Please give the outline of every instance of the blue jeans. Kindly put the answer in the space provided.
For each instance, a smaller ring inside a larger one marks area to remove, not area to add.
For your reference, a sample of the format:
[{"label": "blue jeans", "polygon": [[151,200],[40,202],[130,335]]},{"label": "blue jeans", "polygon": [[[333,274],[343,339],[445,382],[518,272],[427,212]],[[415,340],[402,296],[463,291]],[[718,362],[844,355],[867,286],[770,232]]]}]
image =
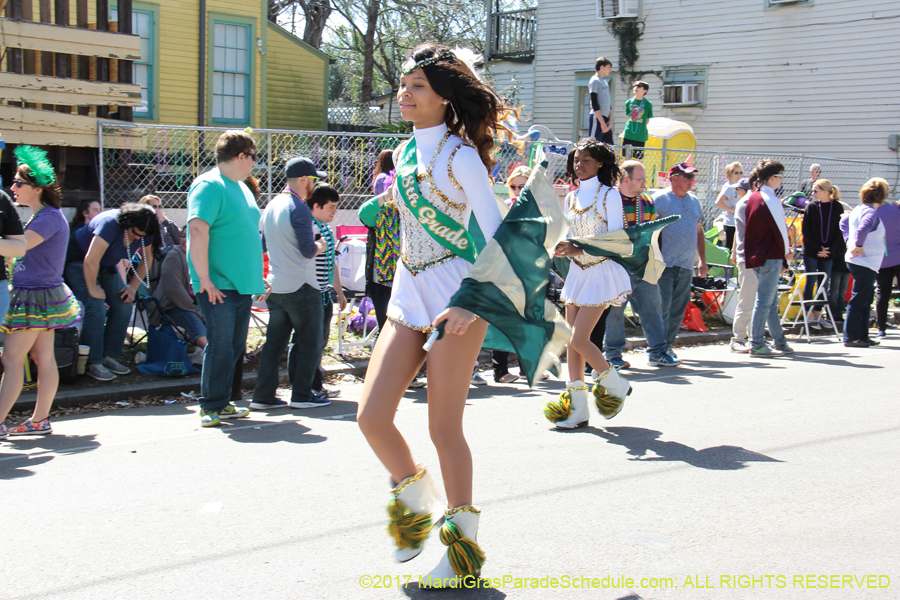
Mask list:
[{"label": "blue jeans", "polygon": [[[827,277],[827,285],[826,298],[828,298],[828,303],[832,318],[836,315],[838,306],[832,299],[832,272],[833,258],[822,258],[815,256],[808,256],[804,255],[803,260],[806,273],[815,272],[824,272]],[[807,276],[805,281],[804,294],[804,300],[812,300],[815,294],[816,289],[822,282],[821,276]],[[816,312],[821,311],[823,305],[817,304],[812,307],[812,310]]]},{"label": "blue jeans", "polygon": [[133,304],[123,302],[119,295],[125,284],[115,268],[100,266],[98,274],[98,283],[105,293],[105,300],[91,297],[88,291],[82,262],[70,262],[65,265],[64,275],[66,283],[83,306],[84,311],[82,324],[81,343],[90,347],[87,363],[101,363],[104,356],[116,359],[121,357],[128,326],[132,312]]},{"label": "blue jeans", "polygon": [[198,403],[205,412],[218,412],[229,404],[236,360],[245,349],[249,325],[252,296],[239,293],[235,290],[220,290],[224,295],[224,301],[215,305],[211,304],[206,292],[196,294],[196,300],[206,322],[208,343],[206,347],[201,374],[201,396]]},{"label": "blue jeans", "polygon": [[[660,291],[658,286],[649,283],[631,274],[631,281],[632,291],[629,300],[634,310],[640,317],[641,326],[649,347],[649,356],[657,356],[665,353],[667,349],[667,342],[664,336]],[[624,312],[625,305],[618,307],[610,305],[607,322],[605,339],[606,359],[621,358],[626,341]]]},{"label": "blue jeans", "polygon": [[784,346],[787,342],[780,323],[779,310],[778,282],[782,269],[783,259],[768,259],[763,266],[752,268],[757,276],[758,284],[755,303],[751,320],[751,347],[756,350],[765,347],[765,333],[767,325],[774,342],[778,346]]},{"label": "blue jeans", "polygon": [[671,349],[677,336],[690,297],[691,283],[693,274],[692,270],[679,267],[666,267],[658,282],[658,286],[661,302],[661,312],[664,329],[664,337],[667,345],[667,349]]},{"label": "blue jeans", "polygon": [[177,308],[172,308],[164,312],[170,322],[186,331],[192,343],[198,338],[207,336],[207,330],[203,321],[195,312],[187,311]]},{"label": "blue jeans", "polygon": [[835,319],[842,319],[845,313],[847,305],[845,297],[849,284],[850,273],[846,271],[839,271],[832,269],[832,281],[829,291],[829,306],[834,301],[835,311],[832,317]]},{"label": "blue jeans", "polygon": [[306,402],[313,396],[313,384],[321,358],[323,346],[322,335],[323,304],[321,291],[305,283],[299,290],[286,294],[271,294],[267,300],[269,316],[265,343],[260,354],[256,386],[253,393],[253,401],[270,402],[274,401],[279,378],[278,373],[279,363],[294,330],[294,346],[288,357],[288,371],[293,375],[291,401]]},{"label": "blue jeans", "polygon": [[851,298],[847,306],[843,337],[844,341],[864,341],[869,339],[869,320],[871,307],[875,293],[875,283],[878,272],[863,266],[848,263],[847,266],[854,279]]}]

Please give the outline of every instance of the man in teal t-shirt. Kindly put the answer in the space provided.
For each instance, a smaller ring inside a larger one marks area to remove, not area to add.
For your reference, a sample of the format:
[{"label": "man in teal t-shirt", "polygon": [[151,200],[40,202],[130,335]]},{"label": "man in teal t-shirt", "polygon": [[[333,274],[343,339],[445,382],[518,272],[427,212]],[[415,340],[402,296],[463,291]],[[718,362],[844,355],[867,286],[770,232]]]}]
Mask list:
[{"label": "man in teal t-shirt", "polygon": [[[647,126],[648,121],[653,117],[653,108],[649,100],[645,99],[645,95],[649,90],[649,84],[643,81],[638,81],[633,85],[634,96],[625,102],[625,113],[627,117],[626,126],[623,135],[623,146],[630,145],[636,148],[643,148],[649,136]],[[632,152],[634,158],[639,160],[643,158],[643,150],[636,149]]]},{"label": "man in teal t-shirt", "polygon": [[231,386],[236,360],[244,352],[249,324],[252,295],[265,293],[262,264],[262,245],[259,233],[260,210],[252,193],[243,181],[249,176],[256,161],[256,148],[254,139],[245,131],[229,130],[221,135],[216,146],[217,167],[201,175],[192,182],[188,195],[188,262],[192,286],[200,309],[206,322],[208,343],[205,349],[201,379],[201,426],[208,427],[221,425],[221,419],[246,417],[250,414],[248,408],[238,408],[230,403]]}]

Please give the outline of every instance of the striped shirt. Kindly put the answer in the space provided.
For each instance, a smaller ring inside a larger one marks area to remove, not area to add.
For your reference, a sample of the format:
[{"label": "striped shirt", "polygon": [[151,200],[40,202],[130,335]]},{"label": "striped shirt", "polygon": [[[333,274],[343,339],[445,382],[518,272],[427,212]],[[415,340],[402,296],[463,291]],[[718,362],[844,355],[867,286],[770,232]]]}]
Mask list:
[{"label": "striped shirt", "polygon": [[[316,255],[315,260],[315,264],[316,278],[319,285],[319,289],[325,292],[333,289],[335,261],[335,252],[333,248]],[[326,227],[330,228],[327,224],[318,222],[314,220],[312,229],[314,236],[321,234],[320,227]]]},{"label": "striped shirt", "polygon": [[640,207],[637,206],[636,198],[629,198],[622,196],[623,207],[625,223],[625,227],[631,227],[641,223],[655,220],[658,216],[652,200],[646,193],[640,193]]}]

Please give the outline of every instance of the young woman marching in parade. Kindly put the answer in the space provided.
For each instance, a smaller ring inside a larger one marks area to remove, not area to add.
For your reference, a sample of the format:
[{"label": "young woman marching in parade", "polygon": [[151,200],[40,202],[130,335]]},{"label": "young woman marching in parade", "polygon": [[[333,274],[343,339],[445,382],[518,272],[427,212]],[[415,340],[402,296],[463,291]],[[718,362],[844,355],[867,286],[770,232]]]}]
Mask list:
[{"label": "young woman marching in parade", "polygon": [[[502,219],[488,173],[494,162],[489,155],[500,122],[507,112],[501,99],[448,48],[427,43],[415,49],[404,67],[397,95],[402,118],[415,124],[414,137],[395,150],[396,179],[393,187],[379,197],[379,203],[393,206],[400,216],[401,248],[385,325],[370,361],[357,420],[371,447],[390,473],[392,484],[388,529],[396,544],[396,560],[403,562],[418,556],[431,529],[444,519],[439,538],[448,547],[444,557],[423,581],[430,587],[449,587],[459,578],[478,575],[485,557],[476,540],[481,510],[473,505],[473,460],[463,432],[463,414],[472,371],[488,325],[470,312],[457,308],[445,309],[476,257],[473,243],[466,227],[473,212],[486,239],[491,239]],[[430,434],[437,450],[447,499],[446,510],[441,506],[426,468],[416,463],[404,438],[393,421],[402,396],[425,360],[424,343],[431,330],[444,320],[446,335],[428,353],[428,413]]]}]

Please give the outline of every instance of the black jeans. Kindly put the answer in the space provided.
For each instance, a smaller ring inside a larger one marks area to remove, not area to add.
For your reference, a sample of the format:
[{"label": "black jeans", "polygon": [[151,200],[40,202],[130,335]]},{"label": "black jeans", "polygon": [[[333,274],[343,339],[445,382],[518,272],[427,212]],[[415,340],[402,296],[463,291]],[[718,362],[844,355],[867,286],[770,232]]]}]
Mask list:
[{"label": "black jeans", "polygon": [[493,375],[495,382],[499,382],[500,378],[509,373],[508,369],[509,351],[492,350],[492,357]]},{"label": "black jeans", "polygon": [[848,263],[847,265],[854,279],[851,298],[848,303],[844,329],[844,341],[865,341],[869,339],[869,319],[871,306],[873,299],[877,272],[866,267]]},{"label": "black jeans", "polygon": [[371,281],[368,286],[368,294],[373,304],[379,328],[379,330],[383,330],[385,324],[387,319],[387,309],[391,297],[392,287]]},{"label": "black jeans", "polygon": [[900,264],[894,266],[881,268],[878,273],[876,279],[877,288],[876,295],[876,320],[877,326],[880,331],[885,331],[887,320],[887,311],[895,279],[900,278]]}]

